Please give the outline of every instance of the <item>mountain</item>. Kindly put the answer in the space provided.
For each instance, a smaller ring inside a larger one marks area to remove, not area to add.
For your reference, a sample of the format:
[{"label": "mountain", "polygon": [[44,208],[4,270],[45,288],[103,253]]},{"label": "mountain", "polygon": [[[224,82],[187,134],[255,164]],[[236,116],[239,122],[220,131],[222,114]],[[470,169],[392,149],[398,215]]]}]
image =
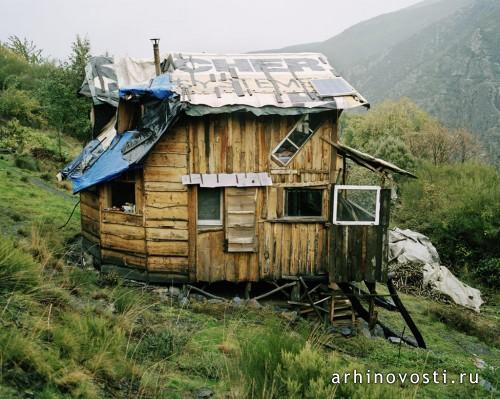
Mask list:
[{"label": "mountain", "polygon": [[344,76],[372,103],[403,97],[408,97],[452,128],[464,127],[476,133],[486,145],[497,164],[500,160],[500,25],[500,0],[428,0],[405,9],[364,21],[325,41],[288,47],[278,51],[290,52],[307,51],[324,53],[342,76]]}]

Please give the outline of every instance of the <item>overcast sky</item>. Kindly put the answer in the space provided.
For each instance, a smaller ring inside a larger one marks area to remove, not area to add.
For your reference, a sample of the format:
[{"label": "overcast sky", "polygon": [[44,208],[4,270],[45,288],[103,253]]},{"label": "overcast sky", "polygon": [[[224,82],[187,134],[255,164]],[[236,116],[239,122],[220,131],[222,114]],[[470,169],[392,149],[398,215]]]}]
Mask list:
[{"label": "overcast sky", "polygon": [[0,41],[5,41],[11,34],[29,38],[44,50],[44,55],[62,59],[68,55],[71,43],[77,34],[85,35],[91,40],[92,54],[101,54],[107,50],[114,55],[127,55],[137,57],[149,57],[151,53],[150,37],[161,37],[160,47],[162,53],[172,50],[218,52],[244,52],[261,49],[270,49],[295,44],[324,40],[361,21],[415,4],[421,0],[232,0],[12,0],[0,0]]}]

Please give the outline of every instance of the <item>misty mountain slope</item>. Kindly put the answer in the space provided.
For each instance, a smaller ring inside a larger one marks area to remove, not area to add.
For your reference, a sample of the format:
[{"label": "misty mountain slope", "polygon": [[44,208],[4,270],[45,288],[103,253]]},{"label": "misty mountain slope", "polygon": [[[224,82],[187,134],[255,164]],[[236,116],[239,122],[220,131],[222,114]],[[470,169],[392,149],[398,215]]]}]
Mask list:
[{"label": "misty mountain slope", "polygon": [[288,47],[283,51],[320,51],[326,55],[341,75],[345,76],[370,102],[375,103],[391,98],[409,97],[426,110],[451,127],[465,127],[476,133],[486,144],[495,161],[500,163],[500,39],[500,0],[439,0],[423,2],[403,10],[388,14],[363,22],[324,42]]},{"label": "misty mountain slope", "polygon": [[472,0],[452,0],[440,1],[430,0],[402,10],[382,15],[355,25],[335,36],[322,42],[290,46],[280,50],[288,52],[304,51],[313,52],[319,51],[324,53],[329,59],[332,64],[342,75],[348,76],[350,67],[359,63],[371,63],[383,57],[391,47],[405,40],[421,30],[435,22],[447,17],[463,6],[472,2]]}]

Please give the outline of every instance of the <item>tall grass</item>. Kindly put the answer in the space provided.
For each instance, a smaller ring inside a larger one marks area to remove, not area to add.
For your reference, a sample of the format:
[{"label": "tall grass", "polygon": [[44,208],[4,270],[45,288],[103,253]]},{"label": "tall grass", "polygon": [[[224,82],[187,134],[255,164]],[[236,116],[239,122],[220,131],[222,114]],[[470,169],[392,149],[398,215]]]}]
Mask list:
[{"label": "tall grass", "polygon": [[17,291],[29,291],[41,283],[41,266],[35,262],[32,257],[14,246],[13,242],[3,236],[0,239],[0,295],[5,295]]}]

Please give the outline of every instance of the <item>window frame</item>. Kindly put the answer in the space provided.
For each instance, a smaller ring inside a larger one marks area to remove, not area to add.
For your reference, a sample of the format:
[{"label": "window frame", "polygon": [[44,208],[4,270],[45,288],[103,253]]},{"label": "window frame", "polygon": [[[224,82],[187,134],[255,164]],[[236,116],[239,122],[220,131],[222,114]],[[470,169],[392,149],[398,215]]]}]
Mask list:
[{"label": "window frame", "polygon": [[[142,181],[140,176],[137,170],[133,170],[131,171],[127,171],[118,177],[110,181],[105,184],[103,192],[104,198],[103,202],[104,206],[104,211],[124,213],[130,215],[142,215],[142,204],[141,191]],[[113,209],[113,184],[128,184],[133,185],[133,192],[134,202],[133,204],[135,208],[135,212],[128,212],[121,210]]]},{"label": "window frame", "polygon": [[[325,219],[324,212],[324,206],[326,187],[306,186],[304,187],[284,187],[283,210],[283,220],[321,220]],[[302,215],[294,216],[288,215],[288,192],[293,191],[299,191],[314,190],[319,192],[321,196],[320,203],[320,215],[310,216],[300,216]]]},{"label": "window frame", "polygon": [[[378,226],[380,223],[380,208],[381,186],[357,185],[334,185],[333,202],[333,208],[332,223],[336,225],[351,226]],[[376,191],[375,216],[375,221],[341,221],[337,220],[338,198],[339,192],[342,190],[363,190]]]},{"label": "window frame", "polygon": [[[299,125],[303,122],[306,117],[310,117],[310,114],[306,114],[301,116],[284,138],[275,146],[271,152],[271,159],[277,163],[281,166],[288,166],[297,155],[300,151],[312,137],[316,131],[323,125],[326,119],[322,121],[316,130],[311,132],[308,138],[304,141],[300,147],[298,146],[291,140],[289,138]],[[284,162],[275,155],[277,151],[287,140],[292,146],[296,148],[296,150],[292,156],[291,156],[287,162]]]},{"label": "window frame", "polygon": [[[197,197],[196,195],[197,201],[196,207],[197,215],[197,225],[204,227],[204,226],[211,227],[223,227],[224,223],[223,204],[224,193],[222,187],[203,187],[197,186]],[[220,219],[199,219],[199,214],[198,210],[200,198],[199,194],[201,189],[212,190],[219,190],[219,199]]]}]

